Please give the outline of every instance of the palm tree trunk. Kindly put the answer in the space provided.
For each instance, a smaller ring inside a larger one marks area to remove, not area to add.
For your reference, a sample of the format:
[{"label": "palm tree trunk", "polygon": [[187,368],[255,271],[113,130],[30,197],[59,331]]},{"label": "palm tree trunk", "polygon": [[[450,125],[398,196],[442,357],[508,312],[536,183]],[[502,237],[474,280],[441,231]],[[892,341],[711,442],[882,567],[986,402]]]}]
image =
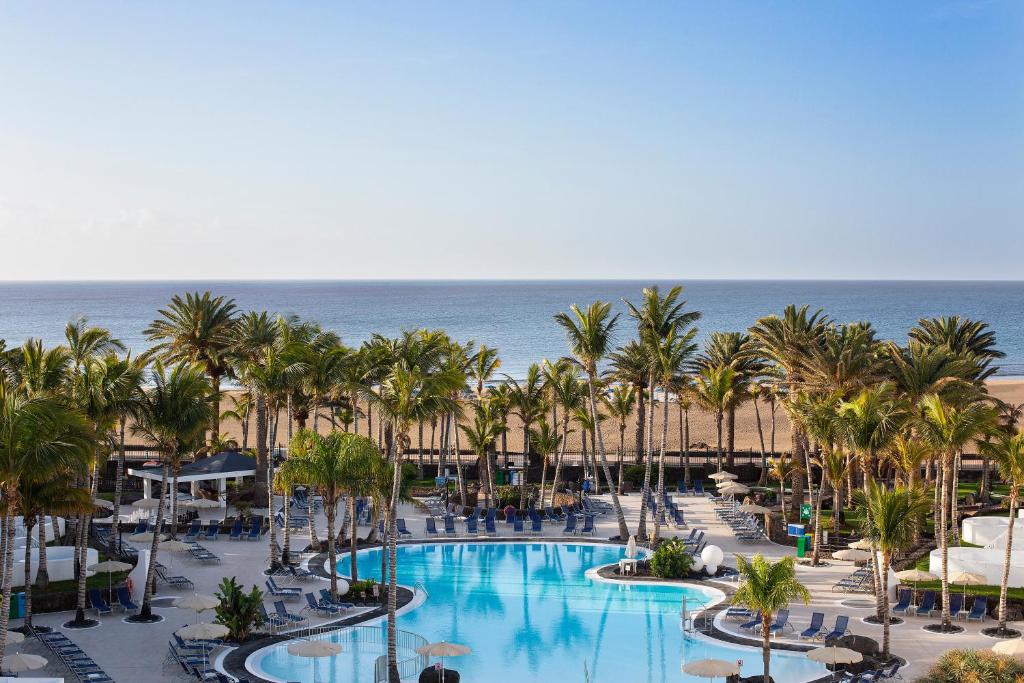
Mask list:
[{"label": "palm tree trunk", "polygon": [[172,487],[170,500],[171,510],[171,538],[176,540],[178,528],[178,508],[177,499],[178,487],[179,465],[175,464],[172,474]]},{"label": "palm tree trunk", "polygon": [[540,508],[543,509],[545,497],[544,498],[546,483],[548,464],[548,454],[544,454],[542,457],[542,473],[538,498],[538,503]]},{"label": "palm tree trunk", "polygon": [[337,554],[334,533],[335,527],[337,502],[336,497],[326,490],[322,494],[323,504],[325,509],[327,525],[327,541],[329,562],[330,580],[330,590],[333,598],[338,598],[338,584],[336,568],[337,566]]},{"label": "palm tree trunk", "polygon": [[821,486],[818,497],[816,501],[814,516],[814,531],[812,557],[812,566],[819,566],[820,548],[821,524],[821,512],[823,495],[819,495],[824,491],[825,481],[824,468],[823,470]]},{"label": "palm tree trunk", "polygon": [[75,552],[77,559],[77,602],[75,622],[82,623],[86,621],[84,614],[86,603],[87,582],[86,559],[87,555],[85,551],[88,532],[86,519],[85,515],[79,515],[76,536]]},{"label": "palm tree trunk", "polygon": [[283,519],[284,523],[282,531],[283,535],[282,560],[283,564],[290,564],[290,504],[289,487],[285,485],[283,493]]},{"label": "palm tree trunk", "polygon": [[[619,538],[623,541],[628,540],[629,532],[617,493],[612,489],[610,493],[619,529]],[[596,391],[595,384],[596,380],[595,373],[588,372],[588,385],[592,420],[595,425],[600,425],[597,406]],[[602,430],[596,429],[597,446],[596,445],[605,479],[610,484],[612,480],[603,442]]]},{"label": "palm tree trunk", "polygon": [[564,452],[568,438],[568,419],[566,416],[563,420],[563,438],[556,456],[556,461],[550,494],[550,503],[553,508],[554,505],[554,496],[557,494],[563,460]]},{"label": "palm tree trunk", "polygon": [[635,454],[636,462],[639,463],[644,451],[644,434],[646,403],[643,385],[636,385],[637,391],[637,410],[635,436]]},{"label": "palm tree trunk", "polygon": [[267,473],[268,516],[270,555],[270,564],[269,568],[271,572],[275,571],[281,568],[281,560],[278,553],[277,532],[277,528],[273,506],[274,506],[274,487],[272,479],[272,466]]},{"label": "palm tree trunk", "polygon": [[960,533],[958,515],[959,500],[958,491],[960,464],[960,455],[959,453],[954,456],[953,475],[950,496],[950,524],[954,545],[960,545]]},{"label": "palm tree trunk", "polygon": [[723,411],[719,409],[716,413],[717,448],[716,449],[716,467],[717,471],[722,471],[723,467]]},{"label": "palm tree trunk", "polygon": [[14,498],[16,494],[15,488],[11,485],[5,493],[7,503],[4,515],[4,538],[5,542],[2,577],[3,581],[2,599],[0,599],[0,666],[2,666],[4,647],[6,646],[10,611],[14,554],[15,530],[14,517],[15,505]]},{"label": "palm tree trunk", "polygon": [[882,602],[883,624],[883,646],[882,653],[884,658],[888,658],[890,650],[890,632],[891,612],[888,592],[889,580],[890,555],[887,551],[883,550],[882,555]]},{"label": "palm tree trunk", "polygon": [[941,574],[942,598],[942,626],[947,629],[951,624],[951,616],[949,605],[948,541],[947,526],[947,507],[945,503],[948,496],[948,486],[952,479],[951,455],[943,455],[943,470],[942,495],[940,499],[944,503],[941,505],[940,526]]},{"label": "palm tree trunk", "polygon": [[219,440],[220,428],[220,381],[221,373],[215,371],[210,373],[212,412],[210,430],[210,441],[215,443]]},{"label": "palm tree trunk", "polygon": [[655,517],[654,542],[657,542],[660,535],[660,528],[664,513],[663,507],[665,478],[664,463],[668,432],[669,409],[668,406],[668,387],[664,386],[665,399],[663,402],[663,422],[658,467],[657,511]]},{"label": "palm tree trunk", "polygon": [[349,512],[351,519],[350,546],[350,576],[353,582],[358,580],[357,553],[358,534],[357,530],[356,509],[356,497],[353,492],[348,495]]},{"label": "palm tree trunk", "polygon": [[770,670],[770,666],[771,648],[770,644],[772,616],[767,610],[762,613],[762,648],[763,670],[763,683],[771,683]]},{"label": "palm tree trunk", "polygon": [[24,604],[25,608],[24,625],[30,628],[32,624],[32,583],[31,562],[32,532],[35,522],[36,517],[34,515],[24,516],[26,531],[26,544],[24,558]]},{"label": "palm tree trunk", "polygon": [[[158,548],[160,537],[158,533],[154,533],[151,543],[149,563],[147,567],[147,575],[143,595],[143,600],[138,619],[148,621],[152,619],[152,611],[151,602],[155,580],[155,572]],[[169,462],[170,454],[166,452],[164,466],[162,488],[156,514],[157,530],[160,528],[164,512],[164,503],[167,485],[170,474]]]},{"label": "palm tree trunk", "polygon": [[393,446],[394,454],[391,499],[389,507],[388,532],[387,542],[389,550],[388,586],[387,605],[387,645],[388,683],[402,683],[397,665],[397,632],[396,623],[397,601],[397,578],[396,574],[397,552],[397,528],[396,524],[399,493],[401,482],[401,455],[398,449]]},{"label": "palm tree trunk", "polygon": [[242,438],[242,450],[248,450],[248,441],[250,425],[251,405],[247,401],[243,413],[243,417],[241,426]]},{"label": "palm tree trunk", "polygon": [[527,479],[529,468],[529,452],[530,448],[529,439],[529,424],[524,421],[523,428],[523,454],[522,469],[520,479],[520,503],[519,507],[521,510],[526,509],[527,505],[526,499],[527,497]]},{"label": "palm tree trunk", "polygon": [[624,421],[620,423],[620,436],[618,452],[618,478],[616,490],[620,496],[623,492],[624,474],[624,438],[626,426]]},{"label": "palm tree trunk", "polygon": [[689,410],[684,410],[684,429],[683,438],[684,460],[684,480],[686,484],[690,484],[691,480],[690,460],[689,445],[690,441]]},{"label": "palm tree trunk", "polygon": [[267,447],[268,425],[268,411],[266,398],[262,393],[258,393],[256,400],[256,437],[257,447],[254,489],[254,500],[261,500],[267,495],[266,488],[266,481],[269,464],[269,456]]},{"label": "palm tree trunk", "polygon": [[735,465],[735,407],[730,407],[726,414],[727,455],[727,468],[731,470]]},{"label": "palm tree trunk", "polygon": [[756,394],[752,394],[752,399],[758,432],[759,442],[761,454],[761,470],[758,483],[762,487],[767,481],[767,457],[763,427]]},{"label": "palm tree trunk", "polygon": [[119,421],[119,452],[116,466],[114,498],[113,503],[112,529],[115,537],[120,522],[119,517],[123,487],[123,481],[125,462],[126,457],[125,448],[126,419],[122,416]]},{"label": "palm tree trunk", "polygon": [[1006,547],[1004,557],[1004,565],[1000,585],[999,605],[998,609],[999,631],[1004,632],[1007,628],[1007,606],[1008,582],[1011,565],[1011,555],[1013,539],[1013,535],[1018,500],[1018,492],[1014,481],[1010,481],[1010,497],[1008,527],[1006,536]]},{"label": "palm tree trunk", "polygon": [[418,453],[417,472],[419,480],[424,478],[423,448],[424,444],[424,425],[422,419],[418,423]]},{"label": "palm tree trunk", "polygon": [[[39,547],[38,565],[36,573],[36,586],[44,591],[49,585],[48,568],[46,545],[46,515],[40,515],[39,520],[39,539],[38,543]],[[55,519],[51,519],[51,524],[54,530],[55,540],[59,535]]]},{"label": "palm tree trunk", "polygon": [[446,428],[449,434],[454,433],[454,451],[453,456],[455,460],[461,501],[463,506],[467,506],[468,492],[467,482],[464,475],[461,456],[460,431],[457,424],[457,417],[453,414],[449,414],[449,426]]},{"label": "palm tree trunk", "polygon": [[319,552],[319,541],[316,533],[314,517],[314,511],[313,492],[307,486],[307,516],[308,524],[309,544],[312,552]]}]

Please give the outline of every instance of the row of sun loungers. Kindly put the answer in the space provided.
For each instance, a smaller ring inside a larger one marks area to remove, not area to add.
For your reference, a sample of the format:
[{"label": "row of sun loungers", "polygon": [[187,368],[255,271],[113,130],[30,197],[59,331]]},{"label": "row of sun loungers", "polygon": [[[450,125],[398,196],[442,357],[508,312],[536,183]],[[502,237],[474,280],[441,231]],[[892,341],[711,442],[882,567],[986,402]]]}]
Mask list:
[{"label": "row of sun loungers", "polygon": [[222,640],[210,640],[186,641],[176,634],[173,634],[168,649],[167,661],[180,667],[185,674],[201,681],[214,681],[218,683],[226,683],[231,680],[214,669],[210,664],[210,650],[222,644]]},{"label": "row of sun loungers", "polygon": [[114,683],[113,679],[104,672],[87,654],[65,635],[56,631],[48,633],[40,633],[32,631],[36,638],[43,643],[48,650],[59,658],[64,665],[82,682],[95,683]]},{"label": "row of sun loungers", "polygon": [[191,580],[184,576],[167,574],[167,567],[157,561],[155,568],[155,573],[158,580],[170,586],[177,588],[181,588],[194,589],[194,584]]},{"label": "row of sun loungers", "polygon": [[832,586],[832,592],[857,592],[868,593],[874,591],[872,572],[871,568],[860,568],[849,575],[843,578]]},{"label": "row of sun loungers", "polygon": [[[805,640],[820,640],[826,642],[843,636],[849,633],[849,617],[845,615],[838,615],[833,627],[829,630],[824,630],[824,614],[820,612],[813,612],[808,628],[800,632],[799,637]],[[761,612],[754,613],[747,609],[734,607],[727,610],[725,617],[735,619],[745,619],[744,623],[740,624],[739,628],[754,633],[759,633],[763,627],[763,621]],[[795,628],[789,621],[790,613],[788,609],[781,609],[777,613],[769,628],[771,634],[783,633],[787,629],[795,633]]]},{"label": "row of sun loungers", "polygon": [[[893,614],[914,615],[918,616],[929,617],[936,613],[941,613],[941,609],[936,605],[937,597],[936,591],[928,590],[923,593],[920,606],[912,604],[913,590],[900,590],[897,603],[892,608]],[[981,596],[976,596],[970,610],[965,609],[963,593],[951,593],[949,606],[951,617],[957,619],[963,617],[970,621],[975,620],[984,622],[988,609],[988,599]]]},{"label": "row of sun loungers", "polygon": [[864,672],[858,674],[844,673],[842,680],[845,683],[873,683],[877,681],[890,680],[896,679],[903,680],[903,676],[898,672],[901,664],[898,660],[883,668]]},{"label": "row of sun loungers", "polygon": [[114,609],[119,609],[126,612],[131,611],[137,611],[139,608],[132,600],[126,586],[118,586],[116,590],[117,601],[109,603],[103,597],[99,589],[91,589],[86,593],[87,606],[95,610],[98,616],[111,614]]}]

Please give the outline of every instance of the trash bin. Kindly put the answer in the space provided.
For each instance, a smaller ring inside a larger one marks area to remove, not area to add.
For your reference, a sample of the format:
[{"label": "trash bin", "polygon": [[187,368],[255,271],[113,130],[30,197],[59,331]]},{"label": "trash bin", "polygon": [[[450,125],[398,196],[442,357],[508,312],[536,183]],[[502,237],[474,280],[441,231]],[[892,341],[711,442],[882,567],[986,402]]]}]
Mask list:
[{"label": "trash bin", "polygon": [[25,614],[25,592],[12,593],[9,612],[10,618],[23,618]]},{"label": "trash bin", "polygon": [[505,472],[499,469],[496,473],[496,481],[497,485],[505,485]]},{"label": "trash bin", "polygon": [[797,557],[802,558],[806,556],[806,552],[809,545],[810,535],[805,535],[797,538]]}]

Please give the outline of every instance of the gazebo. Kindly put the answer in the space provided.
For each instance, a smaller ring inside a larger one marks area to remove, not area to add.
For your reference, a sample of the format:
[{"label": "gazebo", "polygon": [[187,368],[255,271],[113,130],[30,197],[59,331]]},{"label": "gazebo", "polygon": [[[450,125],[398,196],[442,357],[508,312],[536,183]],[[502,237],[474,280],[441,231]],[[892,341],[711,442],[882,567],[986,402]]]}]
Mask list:
[{"label": "gazebo", "polygon": [[[199,483],[205,481],[217,481],[218,501],[222,507],[226,507],[226,494],[227,480],[233,478],[240,485],[245,476],[254,476],[256,468],[255,458],[236,451],[225,451],[210,457],[197,460],[181,467],[177,479],[179,483],[190,483],[193,497],[197,495]],[[151,467],[149,468],[129,468],[127,471],[130,476],[136,476],[143,479],[143,498],[152,498],[152,482],[163,482],[164,478],[163,467]]]}]

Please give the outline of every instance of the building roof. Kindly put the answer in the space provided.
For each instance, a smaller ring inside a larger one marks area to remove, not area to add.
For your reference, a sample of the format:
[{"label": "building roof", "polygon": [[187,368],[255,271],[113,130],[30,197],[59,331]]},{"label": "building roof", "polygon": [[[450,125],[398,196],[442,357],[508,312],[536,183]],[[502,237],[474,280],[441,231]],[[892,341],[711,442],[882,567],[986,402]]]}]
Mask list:
[{"label": "building roof", "polygon": [[[244,476],[251,476],[255,474],[256,462],[254,457],[235,451],[225,451],[210,457],[197,460],[182,466],[177,477],[179,482],[214,480]],[[151,468],[128,468],[128,474],[148,479],[163,481],[163,467],[153,467]]]}]

